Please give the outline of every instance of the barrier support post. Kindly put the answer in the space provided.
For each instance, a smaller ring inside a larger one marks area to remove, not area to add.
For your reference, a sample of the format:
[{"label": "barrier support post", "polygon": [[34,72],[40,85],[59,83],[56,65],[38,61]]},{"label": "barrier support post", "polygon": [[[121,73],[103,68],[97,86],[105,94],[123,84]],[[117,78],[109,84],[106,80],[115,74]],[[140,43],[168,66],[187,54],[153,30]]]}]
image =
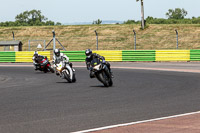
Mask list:
[{"label": "barrier support post", "polygon": [[177,29],[175,30],[176,34],[177,44],[177,50],[178,48],[178,43],[179,45],[178,38],[178,30]]},{"label": "barrier support post", "polygon": [[96,43],[96,48],[98,51],[98,34],[96,30],[94,31],[96,35],[96,39],[97,45]]},{"label": "barrier support post", "polygon": [[133,30],[134,34],[134,48],[136,51],[136,32],[137,31]]},{"label": "barrier support post", "polygon": [[53,35],[53,52],[56,48],[56,40],[55,35],[55,31],[54,30],[52,31]]}]

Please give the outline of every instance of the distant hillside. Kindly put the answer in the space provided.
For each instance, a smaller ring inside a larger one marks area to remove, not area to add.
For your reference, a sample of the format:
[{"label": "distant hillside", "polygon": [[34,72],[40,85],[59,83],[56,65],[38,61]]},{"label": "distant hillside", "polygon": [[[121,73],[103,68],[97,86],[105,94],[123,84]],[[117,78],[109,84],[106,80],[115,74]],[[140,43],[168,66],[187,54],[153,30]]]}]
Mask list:
[{"label": "distant hillside", "polygon": [[[35,27],[37,26],[31,27],[0,27],[0,41],[7,40],[12,40],[12,31],[16,32],[15,33],[15,39],[23,41],[23,50],[29,50],[28,44],[28,40],[42,40],[46,40],[46,45],[52,38],[52,30],[54,29],[56,34],[56,38],[64,45],[66,49],[71,51],[74,50],[84,50],[88,48],[96,49],[96,36],[94,30],[98,31],[99,37],[99,50],[134,50],[134,38],[133,29],[135,29],[137,36],[137,49],[140,50],[145,49],[143,50],[160,49],[176,49],[176,36],[175,29],[177,29],[179,34],[179,49],[200,49],[200,25],[173,25],[175,24],[169,25],[164,24],[162,25],[157,25],[153,24],[148,26],[148,28],[144,30],[140,30],[140,24],[136,25],[130,24],[113,24],[107,25],[83,25],[61,26],[41,26]],[[43,41],[39,41],[37,42],[31,42],[31,50],[35,50],[38,44],[43,45]],[[48,46],[52,48],[52,44]],[[58,42],[57,45],[58,48]]]},{"label": "distant hillside", "polygon": [[[93,23],[91,22],[75,22],[71,23],[65,23],[62,25],[89,25]],[[116,24],[117,23],[122,24],[123,22],[123,21],[109,20],[102,20],[102,24]]]}]

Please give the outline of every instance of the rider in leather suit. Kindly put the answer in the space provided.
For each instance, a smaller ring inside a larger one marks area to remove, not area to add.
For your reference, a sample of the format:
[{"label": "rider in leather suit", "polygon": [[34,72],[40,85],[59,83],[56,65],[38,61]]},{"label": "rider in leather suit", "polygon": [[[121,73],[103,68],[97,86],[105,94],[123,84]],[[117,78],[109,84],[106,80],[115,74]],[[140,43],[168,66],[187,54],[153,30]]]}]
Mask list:
[{"label": "rider in leather suit", "polygon": [[[72,63],[69,62],[69,58],[63,53],[62,52],[61,54],[59,49],[55,49],[54,51],[53,62],[55,68],[57,66],[54,64],[59,64],[61,60],[62,62],[64,60],[67,64],[68,62],[73,71],[75,70],[72,68]],[[56,70],[56,75],[60,75],[59,74]]]},{"label": "rider in leather suit", "polygon": [[40,63],[38,62],[40,61],[46,57],[46,56],[39,55],[37,51],[35,51],[33,57],[32,56],[33,63],[35,70],[38,70],[39,68]]},{"label": "rider in leather suit", "polygon": [[108,68],[113,79],[113,75],[111,71],[110,64],[109,62],[105,61],[105,58],[104,57],[99,55],[95,53],[94,52],[93,54],[91,49],[87,49],[85,52],[86,57],[86,61],[85,59],[86,63],[87,69],[90,70],[90,78],[94,78],[95,76],[94,77],[94,72],[91,71],[90,66],[91,61],[96,58],[100,58],[102,61]]}]

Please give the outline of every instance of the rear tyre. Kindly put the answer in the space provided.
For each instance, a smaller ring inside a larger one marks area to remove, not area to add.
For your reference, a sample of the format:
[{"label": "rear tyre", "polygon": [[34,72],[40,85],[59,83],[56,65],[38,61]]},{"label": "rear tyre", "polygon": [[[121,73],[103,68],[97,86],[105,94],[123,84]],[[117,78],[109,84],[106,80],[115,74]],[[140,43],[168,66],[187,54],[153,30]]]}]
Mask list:
[{"label": "rear tyre", "polygon": [[47,70],[42,71],[45,73],[47,73]]}]

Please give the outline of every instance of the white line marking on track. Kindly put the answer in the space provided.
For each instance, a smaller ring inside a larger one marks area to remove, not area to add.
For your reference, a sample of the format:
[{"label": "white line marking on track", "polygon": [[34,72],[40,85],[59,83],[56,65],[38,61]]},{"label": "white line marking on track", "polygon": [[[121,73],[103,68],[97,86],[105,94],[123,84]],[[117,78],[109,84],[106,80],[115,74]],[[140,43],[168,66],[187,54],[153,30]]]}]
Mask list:
[{"label": "white line marking on track", "polygon": [[[188,69],[180,69],[166,68],[154,68],[140,67],[117,67],[114,66],[110,68],[123,69],[129,69],[142,70],[146,70],[161,71],[167,71],[182,72],[197,73],[200,73],[200,70]],[[0,67],[33,67],[33,65],[0,65]],[[87,66],[72,66],[75,68],[84,68]]]},{"label": "white line marking on track", "polygon": [[200,70],[188,69],[180,69],[166,68],[154,68],[140,67],[113,67],[111,68],[125,69],[134,69],[143,70],[147,70],[162,71],[170,71],[183,72],[198,73],[200,73]]},{"label": "white line marking on track", "polygon": [[33,65],[0,65],[0,67],[33,67]]},{"label": "white line marking on track", "polygon": [[200,111],[196,111],[198,112],[194,112],[182,114],[171,116],[158,118],[147,120],[140,121],[128,123],[122,124],[114,125],[103,127],[91,129],[81,131],[73,132],[74,133],[84,133],[98,131],[108,129],[119,127],[126,126],[134,125],[144,123],[156,121],[163,120],[167,119],[180,117],[187,116],[195,114],[199,114],[200,112]]}]

